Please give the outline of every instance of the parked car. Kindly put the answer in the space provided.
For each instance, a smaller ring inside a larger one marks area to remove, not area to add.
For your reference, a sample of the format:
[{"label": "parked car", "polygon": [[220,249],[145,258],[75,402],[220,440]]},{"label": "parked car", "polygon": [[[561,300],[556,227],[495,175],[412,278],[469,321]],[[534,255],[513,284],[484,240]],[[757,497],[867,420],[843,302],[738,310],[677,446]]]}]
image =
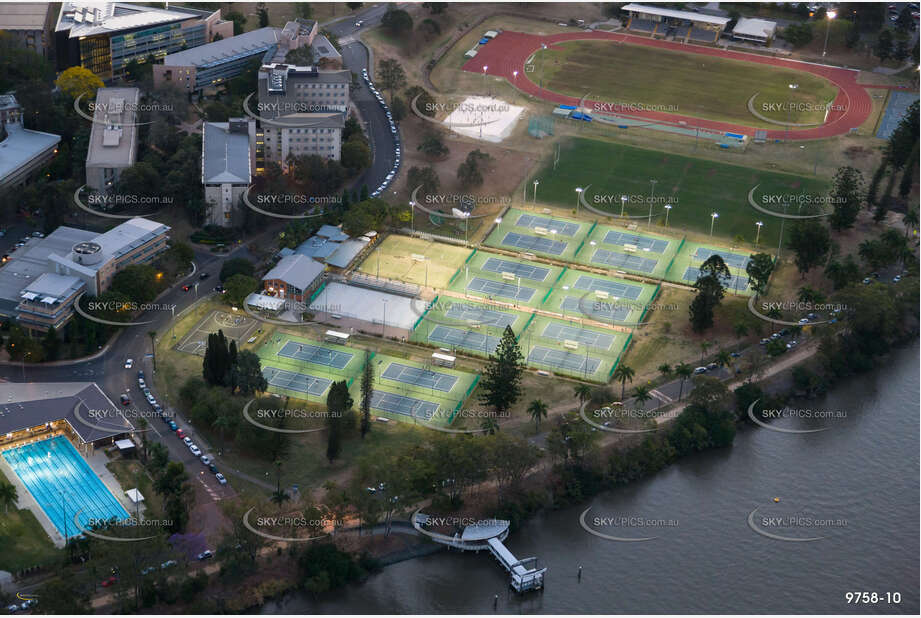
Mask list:
[{"label": "parked car", "polygon": [[170,559],[166,561],[159,566],[161,570],[169,568],[177,565],[179,563],[175,560]]},{"label": "parked car", "polygon": [[739,352],[731,352],[730,355],[730,357],[734,358],[738,358],[742,356],[741,355]]},{"label": "parked car", "polygon": [[137,376],[139,380],[143,380],[145,377],[144,371],[140,370],[137,372]]},{"label": "parked car", "polygon": [[698,367],[694,369],[693,374],[696,375],[702,374],[706,372],[708,368],[704,367]]},{"label": "parked car", "polygon": [[809,319],[807,318],[803,318],[798,321],[798,322],[800,325],[804,325],[809,323]]},{"label": "parked car", "polygon": [[189,292],[191,288],[189,285],[185,285],[183,286],[182,287],[183,291],[188,292]]},{"label": "parked car", "polygon": [[131,402],[129,397],[125,394],[120,395],[120,401],[123,406],[131,405],[130,404]]},{"label": "parked car", "polygon": [[181,428],[180,428],[176,430],[176,436],[184,441],[188,440],[187,445],[191,442],[191,438],[187,437],[184,432]]},{"label": "parked car", "polygon": [[223,474],[219,473],[216,473],[215,477],[218,482],[222,485],[226,485],[227,481]]},{"label": "parked car", "polygon": [[124,368],[127,369],[131,369],[133,365],[133,359],[129,358],[125,360]]},{"label": "parked car", "polygon": [[184,440],[183,441],[186,446],[190,446],[192,445],[192,441],[191,437],[185,436],[181,438]]},{"label": "parked car", "polygon": [[205,272],[204,272],[200,274],[199,278],[200,280],[204,280],[208,278],[210,276],[209,273]]},{"label": "parked car", "polygon": [[10,614],[15,613],[19,611],[20,609],[19,605],[15,604],[11,604],[6,607],[6,609]]},{"label": "parked car", "polygon": [[209,471],[213,474],[218,474],[218,470],[214,464],[212,462],[208,467]]},{"label": "parked car", "polygon": [[706,367],[707,370],[710,371],[718,369],[719,365],[715,362],[708,364]]},{"label": "parked car", "polygon": [[214,554],[211,550],[205,550],[196,556],[197,560],[202,561],[213,558]]},{"label": "parked car", "polygon": [[147,388],[146,382],[143,378],[139,378],[138,383],[139,388],[143,391]]},{"label": "parked car", "polygon": [[193,444],[188,447],[194,456],[198,457],[202,454],[201,451],[196,445]]},{"label": "parked car", "polygon": [[863,284],[867,284],[871,283],[871,279],[869,278],[864,278],[862,281]]},{"label": "parked car", "polygon": [[175,421],[170,420],[168,424],[168,425],[172,431],[176,431],[178,429],[178,425],[175,422]]},{"label": "parked car", "polygon": [[141,575],[146,575],[153,572],[157,570],[158,567],[156,565],[152,565],[146,567],[141,570]]},{"label": "parked car", "polygon": [[212,460],[210,456],[206,455],[201,455],[200,460],[203,464],[207,466],[210,465],[210,464]]},{"label": "parked car", "polygon": [[101,582],[101,586],[105,588],[105,587],[109,587],[114,585],[118,580],[118,576],[112,575]]}]

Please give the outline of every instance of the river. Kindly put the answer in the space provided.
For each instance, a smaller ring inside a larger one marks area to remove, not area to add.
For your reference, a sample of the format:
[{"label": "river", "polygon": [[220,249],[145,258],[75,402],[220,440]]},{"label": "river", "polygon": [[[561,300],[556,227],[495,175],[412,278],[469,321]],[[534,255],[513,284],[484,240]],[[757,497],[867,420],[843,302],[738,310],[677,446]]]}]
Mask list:
[{"label": "river", "polygon": [[[505,542],[517,557],[537,556],[549,568],[544,592],[518,596],[507,591],[507,576],[490,554],[441,553],[392,565],[363,583],[315,599],[302,593],[263,607],[263,613],[397,614],[493,613],[493,596],[498,594],[498,613],[919,613],[919,349],[917,345],[899,351],[878,371],[847,382],[821,400],[808,402],[808,409],[833,411],[832,419],[781,417],[773,426],[793,429],[828,428],[822,432],[793,434],[752,427],[741,428],[731,448],[686,458],[651,478],[601,495],[581,506],[547,513],[530,520]],[[610,541],[587,533],[580,524],[580,515],[590,506],[586,520],[594,530],[621,537],[654,539],[641,542]],[[874,605],[847,604],[848,591],[878,592],[882,600]],[[756,508],[755,528],[787,539],[820,538],[806,542],[774,539],[756,532],[749,524],[749,514]],[[615,527],[603,518],[623,516],[635,518]],[[886,592],[900,594],[901,603],[886,602]]]}]

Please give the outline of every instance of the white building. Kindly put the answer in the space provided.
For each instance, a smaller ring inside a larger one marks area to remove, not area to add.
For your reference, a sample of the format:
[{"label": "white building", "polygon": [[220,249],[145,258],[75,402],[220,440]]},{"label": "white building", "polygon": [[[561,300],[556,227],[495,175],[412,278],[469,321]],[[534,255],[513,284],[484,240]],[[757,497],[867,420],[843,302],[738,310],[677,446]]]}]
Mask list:
[{"label": "white building", "polygon": [[140,98],[139,88],[98,88],[93,106],[93,118],[86,162],[86,183],[89,188],[99,192],[107,192],[114,188],[122,170],[135,164],[137,153],[137,136],[136,114]]}]

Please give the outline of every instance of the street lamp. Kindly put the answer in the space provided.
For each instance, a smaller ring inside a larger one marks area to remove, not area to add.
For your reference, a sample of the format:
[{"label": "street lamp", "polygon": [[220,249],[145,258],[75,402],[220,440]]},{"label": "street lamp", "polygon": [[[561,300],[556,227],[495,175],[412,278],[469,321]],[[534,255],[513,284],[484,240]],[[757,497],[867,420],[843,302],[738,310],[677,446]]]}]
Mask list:
[{"label": "street lamp", "polygon": [[411,200],[409,203],[411,207],[411,236],[415,237],[414,236],[414,218],[415,202]]},{"label": "street lamp", "polygon": [[668,218],[671,208],[672,210],[672,205],[668,204],[667,203],[664,207],[666,211],[665,226],[668,227]]},{"label": "street lamp", "polygon": [[624,215],[624,211],[625,205],[628,200],[628,196],[624,195],[621,196],[622,207],[620,215],[622,218]]},{"label": "street lamp", "polygon": [[651,187],[651,193],[649,203],[649,208],[648,227],[651,227],[651,223],[652,211],[654,199],[654,188],[658,181],[655,179],[650,179]]},{"label": "street lamp", "polygon": [[757,223],[756,221],[756,228],[757,226],[755,245],[757,246],[759,241],[761,228],[763,226],[763,222],[762,221],[758,221]]},{"label": "street lamp", "polygon": [[822,56],[826,57],[828,39],[829,37],[830,25],[831,21],[835,19],[836,15],[836,11],[830,10],[826,11],[826,15],[827,19],[826,24],[826,35],[823,47],[823,51]]},{"label": "street lamp", "polygon": [[[786,128],[786,138],[789,142],[789,136],[790,126],[792,123],[792,102],[788,102],[787,108],[788,112],[788,122]],[[797,82],[788,84],[789,89],[794,90],[798,88]]]},{"label": "street lamp", "polygon": [[489,65],[483,65],[483,77],[484,93],[488,94],[486,91],[487,86],[486,77],[488,66]]},{"label": "street lamp", "polygon": [[534,190],[533,197],[533,201],[536,205],[536,202],[537,188],[540,181],[538,180],[534,180],[533,183]]},{"label": "street lamp", "polygon": [[578,214],[579,210],[580,201],[581,195],[584,189],[580,187],[575,187],[575,191],[577,195],[576,202],[577,209],[576,207],[576,214]]},{"label": "street lamp", "polygon": [[719,217],[718,213],[714,212],[711,215],[711,222],[710,235],[712,238],[715,219]]},{"label": "street lamp", "polygon": [[513,72],[513,82],[516,88],[517,88],[517,79],[518,71],[516,70],[514,71]]}]

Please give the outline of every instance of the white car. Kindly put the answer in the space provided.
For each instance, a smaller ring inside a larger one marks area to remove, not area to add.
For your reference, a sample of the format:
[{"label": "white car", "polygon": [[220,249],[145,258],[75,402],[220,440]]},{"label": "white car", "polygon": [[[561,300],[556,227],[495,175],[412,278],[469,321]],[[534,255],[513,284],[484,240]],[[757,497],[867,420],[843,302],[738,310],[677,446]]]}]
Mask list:
[{"label": "white car", "polygon": [[133,359],[129,358],[125,361],[124,368],[127,369],[131,369],[133,366]]},{"label": "white car", "polygon": [[211,464],[212,460],[211,456],[206,455],[202,455],[200,458],[201,463],[207,466]]},{"label": "white car", "polygon": [[189,437],[187,436],[183,438],[183,441],[186,446],[191,446],[192,444],[192,439]]},{"label": "white car", "polygon": [[363,24],[363,20],[359,20],[355,22],[354,25],[356,28],[360,28]]},{"label": "white car", "polygon": [[197,457],[201,456],[201,451],[196,445],[192,444],[189,447],[189,448],[192,454]]},{"label": "white car", "polygon": [[226,479],[222,473],[217,473],[215,476],[216,480],[222,485],[226,485],[227,484],[227,480]]},{"label": "white car", "polygon": [[139,388],[142,390],[146,388],[146,383],[144,379],[143,378],[139,378],[138,381]]}]

